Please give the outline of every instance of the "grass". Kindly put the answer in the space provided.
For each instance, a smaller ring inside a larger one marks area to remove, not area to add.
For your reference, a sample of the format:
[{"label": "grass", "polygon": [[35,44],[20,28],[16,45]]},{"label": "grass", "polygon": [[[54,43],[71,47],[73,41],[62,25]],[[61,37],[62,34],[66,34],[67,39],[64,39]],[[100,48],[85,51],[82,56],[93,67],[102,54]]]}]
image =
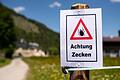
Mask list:
[{"label": "grass", "polygon": [[[25,58],[24,61],[29,65],[30,69],[26,80],[64,80],[64,76],[62,72],[61,73],[60,62],[58,55],[57,57],[53,56],[55,57],[37,57]],[[94,70],[90,71],[90,80],[120,80],[120,69],[112,69],[108,70]],[[120,65],[120,58],[110,58],[106,57],[105,59],[104,57],[104,66],[116,66]],[[67,74],[67,76],[66,80],[69,80],[69,74]]]},{"label": "grass", "polygon": [[64,75],[62,73],[60,69],[62,69],[60,67],[60,63],[59,65],[60,61],[58,56],[56,57],[33,57],[25,59],[24,59],[27,64],[28,62],[28,64],[30,68],[28,75],[27,80],[63,80],[64,79]]},{"label": "grass", "polygon": [[10,61],[9,59],[1,58],[0,56],[0,67],[2,67],[7,65],[11,62]]},{"label": "grass", "polygon": [[[90,79],[91,80],[120,80],[120,69],[109,69],[107,70],[94,70],[90,72],[90,76],[91,74]],[[111,58],[108,57],[104,58],[104,66],[120,66],[120,58]]]}]

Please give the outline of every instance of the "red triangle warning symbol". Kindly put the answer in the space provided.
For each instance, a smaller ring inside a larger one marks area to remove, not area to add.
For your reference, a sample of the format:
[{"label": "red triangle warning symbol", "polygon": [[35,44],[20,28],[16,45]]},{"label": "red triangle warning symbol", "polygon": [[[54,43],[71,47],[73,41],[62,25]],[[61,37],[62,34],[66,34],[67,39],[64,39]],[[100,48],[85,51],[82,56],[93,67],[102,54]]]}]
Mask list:
[{"label": "red triangle warning symbol", "polygon": [[88,40],[93,39],[89,31],[84,23],[82,19],[80,19],[72,34],[70,38],[70,40]]}]

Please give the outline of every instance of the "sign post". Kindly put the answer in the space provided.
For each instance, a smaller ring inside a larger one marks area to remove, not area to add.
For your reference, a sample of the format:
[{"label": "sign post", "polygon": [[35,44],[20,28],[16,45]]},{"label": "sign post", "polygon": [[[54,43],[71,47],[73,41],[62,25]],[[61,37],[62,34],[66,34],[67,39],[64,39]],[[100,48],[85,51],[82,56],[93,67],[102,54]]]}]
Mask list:
[{"label": "sign post", "polygon": [[[83,71],[78,71],[80,70],[76,71],[75,71],[70,74],[70,80],[80,79],[81,80],[89,80],[89,70]],[[82,5],[84,6],[80,5],[73,6],[75,5],[71,6],[71,9],[80,9],[89,8],[89,6],[87,5]],[[74,30],[74,34],[72,34],[71,39],[71,40],[76,38],[72,37],[75,35],[75,31],[77,30],[78,26],[77,25],[75,30]],[[80,32],[80,29],[79,31],[79,35],[85,35],[83,33],[85,32]],[[92,38],[88,30],[87,30],[89,34],[89,38],[92,39]],[[80,26],[80,22],[79,20],[79,24]],[[85,29],[87,29],[86,27]],[[84,27],[85,27],[85,26],[84,25]],[[80,37],[79,38],[80,40]],[[81,38],[82,40],[82,37]],[[76,72],[77,72],[77,73],[76,74]]]},{"label": "sign post", "polygon": [[[80,68],[91,67],[97,68],[98,67],[102,67],[103,65],[102,44],[102,27],[101,14],[101,10],[100,8],[90,9],[85,9],[90,7],[89,6],[85,4],[75,4],[70,8],[73,10],[61,10],[60,15],[60,41],[61,49],[60,47],[61,55],[61,66],[64,67]],[[89,80],[89,71],[81,71],[77,70],[77,71],[70,72],[70,80],[74,80],[78,79],[83,80]]]}]

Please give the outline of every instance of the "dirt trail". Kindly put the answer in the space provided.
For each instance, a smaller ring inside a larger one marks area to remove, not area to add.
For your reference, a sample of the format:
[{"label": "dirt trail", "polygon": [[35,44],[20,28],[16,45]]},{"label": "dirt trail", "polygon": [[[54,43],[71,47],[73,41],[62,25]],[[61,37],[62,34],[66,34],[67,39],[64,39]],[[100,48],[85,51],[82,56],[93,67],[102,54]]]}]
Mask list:
[{"label": "dirt trail", "polygon": [[11,64],[9,64],[9,65],[2,68],[0,68],[0,80],[25,80],[26,74],[29,68],[27,64],[23,61],[22,60],[21,58],[17,58],[17,59],[12,60]]}]

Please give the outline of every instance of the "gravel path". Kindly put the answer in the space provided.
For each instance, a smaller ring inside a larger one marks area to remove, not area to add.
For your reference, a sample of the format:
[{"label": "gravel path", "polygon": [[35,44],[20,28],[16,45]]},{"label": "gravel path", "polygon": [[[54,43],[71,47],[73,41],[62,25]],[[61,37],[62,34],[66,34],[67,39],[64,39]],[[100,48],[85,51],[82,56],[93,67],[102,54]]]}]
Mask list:
[{"label": "gravel path", "polygon": [[27,64],[25,62],[24,64],[24,60],[23,62],[21,58],[17,58],[17,59],[12,60],[11,64],[8,65],[8,66],[1,68],[0,69],[0,80],[25,80],[25,77],[27,72],[29,68]]}]

